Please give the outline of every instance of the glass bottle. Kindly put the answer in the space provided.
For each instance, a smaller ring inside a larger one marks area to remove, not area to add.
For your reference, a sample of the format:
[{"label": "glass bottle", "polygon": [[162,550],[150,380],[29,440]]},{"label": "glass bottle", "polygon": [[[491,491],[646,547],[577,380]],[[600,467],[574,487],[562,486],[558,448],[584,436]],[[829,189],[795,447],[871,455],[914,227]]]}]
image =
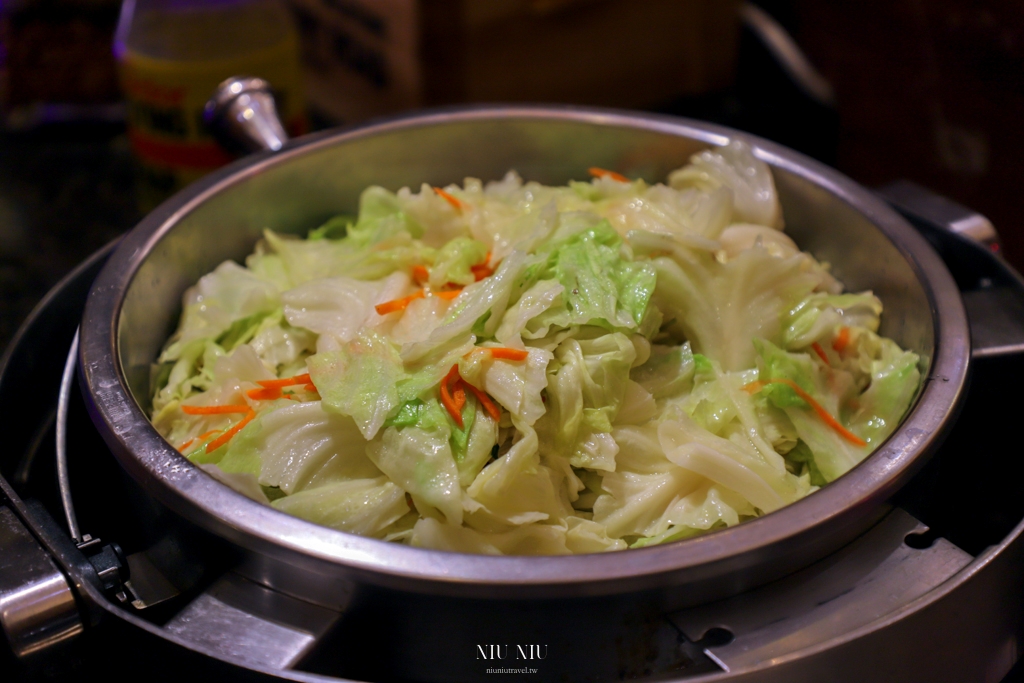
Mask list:
[{"label": "glass bottle", "polygon": [[147,211],[171,193],[232,159],[213,139],[202,118],[204,105],[217,85],[226,78],[237,75],[260,76],[273,85],[279,111],[290,135],[306,132],[297,34],[287,9],[275,0],[124,0],[113,47],[128,108],[128,135],[142,171],[139,193],[141,206]]}]

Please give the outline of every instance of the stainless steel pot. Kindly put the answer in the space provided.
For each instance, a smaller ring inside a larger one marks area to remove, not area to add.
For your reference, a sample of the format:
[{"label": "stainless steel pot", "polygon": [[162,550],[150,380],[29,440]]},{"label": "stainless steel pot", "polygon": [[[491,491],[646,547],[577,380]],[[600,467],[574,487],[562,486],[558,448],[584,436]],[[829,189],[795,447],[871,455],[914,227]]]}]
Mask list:
[{"label": "stainless steel pot", "polygon": [[[159,207],[127,235],[92,286],[81,329],[80,370],[92,418],[122,466],[150,494],[181,517],[242,549],[242,573],[266,585],[320,604],[338,606],[358,587],[405,594],[490,599],[559,599],[646,593],[673,607],[731,594],[789,573],[850,541],[886,511],[885,501],[923,464],[955,417],[967,376],[971,347],[964,307],[953,279],[926,241],[887,205],[843,175],[779,145],[722,127],[682,119],[595,109],[516,106],[433,111],[300,139],[277,151],[254,154],[186,189]],[[873,289],[886,306],[881,332],[921,355],[923,384],[918,400],[900,428],[866,460],[838,480],[799,502],[745,524],[668,545],[596,556],[497,557],[456,554],[389,544],[324,528],[251,501],[200,471],[163,440],[147,420],[149,367],[177,322],[182,291],[225,259],[243,259],[264,229],[303,234],[337,212],[352,211],[364,186],[444,185],[469,176],[494,180],[513,167],[525,178],[555,184],[586,176],[588,166],[602,166],[657,182],[699,150],[738,137],[748,140],[774,173],[789,233],[803,249],[832,264],[834,274],[851,290]]]}]

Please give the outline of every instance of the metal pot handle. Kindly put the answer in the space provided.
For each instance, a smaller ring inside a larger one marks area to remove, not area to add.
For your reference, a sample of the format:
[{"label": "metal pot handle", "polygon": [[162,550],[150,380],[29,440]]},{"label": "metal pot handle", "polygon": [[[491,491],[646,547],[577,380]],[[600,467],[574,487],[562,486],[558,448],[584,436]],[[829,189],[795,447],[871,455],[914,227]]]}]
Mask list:
[{"label": "metal pot handle", "polygon": [[227,148],[238,153],[248,153],[265,150],[276,151],[282,148],[289,138],[280,120],[270,83],[260,77],[236,76],[225,80],[217,88],[205,106],[204,119],[218,141]]},{"label": "metal pot handle", "polygon": [[1002,249],[997,231],[989,220],[981,214],[906,180],[900,180],[880,188],[878,193],[916,227],[929,241],[946,263],[961,291],[970,326],[973,358],[996,358],[1024,353],[1024,278],[999,255]]}]

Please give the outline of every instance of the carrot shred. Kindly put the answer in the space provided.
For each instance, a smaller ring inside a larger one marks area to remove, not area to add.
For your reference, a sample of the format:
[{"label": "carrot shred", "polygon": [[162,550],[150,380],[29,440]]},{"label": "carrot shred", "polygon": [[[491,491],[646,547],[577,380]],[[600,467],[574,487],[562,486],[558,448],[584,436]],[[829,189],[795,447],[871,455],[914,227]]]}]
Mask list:
[{"label": "carrot shred", "polygon": [[412,270],[412,275],[415,280],[421,283],[423,283],[429,280],[429,270],[425,266],[421,265],[415,265]]},{"label": "carrot shred", "polygon": [[618,182],[631,182],[628,178],[619,173],[598,167],[590,167],[587,172],[593,176],[599,178],[607,177]]},{"label": "carrot shred", "polygon": [[840,328],[836,338],[833,342],[832,347],[836,352],[841,353],[848,345],[850,341],[850,329],[844,326]]},{"label": "carrot shred", "polygon": [[527,359],[529,355],[527,351],[518,349],[503,347],[496,348],[488,348],[487,350],[494,359],[498,359],[516,361],[522,361]]},{"label": "carrot shred", "polygon": [[[442,404],[446,409],[460,429],[464,427],[464,424],[461,412],[462,405],[458,404],[456,400],[451,393],[451,386],[456,383],[461,381],[461,377],[459,374],[458,364],[455,363],[440,384],[440,399]],[[465,401],[465,394],[463,391],[461,397],[463,405]]]},{"label": "carrot shred", "polygon": [[463,201],[455,197],[441,188],[435,187],[433,189],[438,195],[444,199],[454,208],[458,211],[463,211],[466,205]]},{"label": "carrot shred", "polygon": [[280,388],[307,383],[311,382],[310,374],[306,373],[288,378],[284,378],[271,380],[260,380],[256,383],[265,388]]},{"label": "carrot shred", "polygon": [[747,393],[751,395],[755,394],[762,390],[767,383],[760,381],[754,381],[743,386],[741,389]]},{"label": "carrot shred", "polygon": [[282,388],[274,386],[276,387],[263,387],[247,391],[245,395],[254,400],[275,400],[282,397]]},{"label": "carrot shred", "polygon": [[217,433],[222,430],[213,429],[203,433],[198,436],[191,439],[184,444],[178,449],[180,452],[184,452],[193,442],[198,441],[203,441],[213,435]]},{"label": "carrot shred", "polygon": [[753,394],[763,389],[765,385],[774,383],[787,385],[794,390],[801,399],[808,403],[821,419],[831,428],[850,443],[862,447],[868,445],[865,441],[848,430],[804,390],[791,380],[781,378],[764,381],[755,381],[741,388],[748,393]]},{"label": "carrot shred", "polygon": [[489,250],[481,263],[471,266],[470,269],[476,281],[479,281],[492,275],[496,271],[489,265],[492,254]]},{"label": "carrot shred", "polygon": [[468,358],[471,355],[477,353],[489,353],[492,358],[496,359],[516,361],[522,361],[527,359],[529,354],[526,350],[504,347],[478,347],[463,356]]},{"label": "carrot shred", "polygon": [[314,384],[310,382],[311,383],[304,384],[303,389],[307,391],[319,393],[318,390]]},{"label": "carrot shred", "polygon": [[237,423],[211,442],[206,447],[206,452],[211,453],[228,442],[236,434],[252,420],[256,417],[256,412],[250,408],[248,413]]},{"label": "carrot shred", "polygon": [[[405,310],[412,301],[428,296],[426,291],[422,289],[406,297],[385,302],[375,306],[376,312],[380,315],[385,315],[393,312]],[[461,293],[462,288],[451,290],[432,292],[429,295],[450,301],[454,299]]]},{"label": "carrot shred", "polygon": [[474,275],[475,281],[479,281],[493,275],[494,270],[484,264],[480,264],[469,267],[473,275]]},{"label": "carrot shred", "polygon": [[200,406],[182,405],[181,408],[184,413],[188,415],[207,415],[220,414],[245,413],[251,409],[247,404],[234,404],[232,405],[222,405]]},{"label": "carrot shred", "polygon": [[823,348],[817,342],[813,342],[811,346],[813,350],[826,365],[830,365],[829,360]]},{"label": "carrot shred", "polygon": [[488,414],[496,421],[500,421],[500,410],[487,394],[481,390],[463,380],[464,386],[472,392],[476,397]]},{"label": "carrot shred", "polygon": [[460,379],[455,385],[451,393],[454,405],[461,415],[461,412],[466,402],[465,382]]},{"label": "carrot shred", "polygon": [[394,312],[404,310],[414,299],[423,298],[425,294],[423,290],[419,290],[411,295],[402,298],[389,301],[376,305],[375,310],[380,315],[385,315]]}]

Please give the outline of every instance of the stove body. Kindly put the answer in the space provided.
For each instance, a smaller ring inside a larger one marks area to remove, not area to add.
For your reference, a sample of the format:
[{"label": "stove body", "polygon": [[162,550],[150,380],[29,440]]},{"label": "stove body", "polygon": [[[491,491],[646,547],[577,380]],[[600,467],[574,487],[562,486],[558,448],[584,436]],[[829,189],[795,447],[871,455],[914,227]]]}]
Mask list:
[{"label": "stove body", "polygon": [[63,361],[73,340],[86,293],[109,250],[97,254],[68,277],[41,303],[8,351],[0,380],[0,407],[12,423],[0,461],[0,541],[9,552],[0,561],[0,599],[6,634],[21,660],[7,663],[20,679],[36,681],[124,666],[157,680],[178,680],[189,673],[243,680],[476,681],[494,675],[529,675],[531,680],[599,682],[628,679],[704,681],[999,681],[1016,663],[1024,614],[1024,499],[1018,492],[1023,458],[1005,443],[1015,439],[1019,405],[1002,388],[1024,374],[1018,343],[1024,339],[1024,288],[1019,277],[976,243],[945,231],[951,217],[927,211],[910,216],[939,249],[964,292],[975,344],[972,384],[963,412],[943,448],[886,509],[874,527],[840,551],[785,578],[728,599],[666,614],[657,609],[657,595],[544,603],[411,597],[400,602],[367,589],[346,595],[342,585],[326,607],[252,581],[261,574],[232,548],[174,517],[142,493],[118,467],[89,420],[75,385],[65,420],[70,489],[81,530],[92,535],[76,544],[65,525],[54,448]]}]

